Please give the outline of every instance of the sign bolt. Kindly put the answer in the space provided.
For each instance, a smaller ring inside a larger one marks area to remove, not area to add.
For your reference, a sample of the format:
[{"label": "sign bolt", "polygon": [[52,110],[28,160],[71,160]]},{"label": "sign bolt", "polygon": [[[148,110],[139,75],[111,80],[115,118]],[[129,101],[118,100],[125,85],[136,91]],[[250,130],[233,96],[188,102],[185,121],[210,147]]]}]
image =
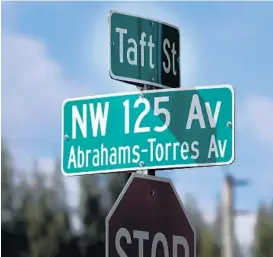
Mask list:
[{"label": "sign bolt", "polygon": [[111,42],[112,46],[116,45],[115,44],[114,41]]},{"label": "sign bolt", "polygon": [[228,121],[230,122],[227,122],[227,126],[230,127],[232,127],[232,122]]},{"label": "sign bolt", "polygon": [[143,167],[144,166],[144,162],[142,161],[139,163],[140,167]]},{"label": "sign bolt", "polygon": [[155,193],[155,190],[153,189],[150,190],[150,194],[152,197]]},{"label": "sign bolt", "polygon": [[68,135],[64,135],[64,140],[67,141],[69,140],[69,136]]},{"label": "sign bolt", "polygon": [[144,94],[140,94],[140,98],[144,98]]}]

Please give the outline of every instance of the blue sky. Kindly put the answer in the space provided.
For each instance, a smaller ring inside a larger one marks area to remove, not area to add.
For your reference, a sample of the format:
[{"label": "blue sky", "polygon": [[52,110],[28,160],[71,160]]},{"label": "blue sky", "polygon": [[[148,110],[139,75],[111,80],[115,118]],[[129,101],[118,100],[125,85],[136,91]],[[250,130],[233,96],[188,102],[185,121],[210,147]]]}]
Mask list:
[{"label": "blue sky", "polygon": [[[180,27],[182,56],[181,78],[183,87],[224,84],[231,84],[235,87],[236,101],[236,161],[227,169],[238,178],[251,178],[250,187],[236,190],[236,207],[255,211],[260,200],[270,200],[273,196],[272,158],[273,154],[273,36],[273,2],[156,2],[149,3],[81,2],[37,2],[9,3],[5,2],[2,6],[2,69],[3,73],[2,84],[2,125],[2,135],[9,138],[12,146],[16,148],[16,158],[23,160],[34,157],[48,160],[59,154],[61,101],[66,97],[136,90],[132,86],[109,79],[107,60],[108,47],[107,15],[111,9],[159,19]],[[157,173],[163,176],[169,175],[173,178],[179,192],[183,195],[188,192],[193,193],[208,216],[214,212],[216,195],[220,192],[223,181],[223,168],[214,167]]]}]

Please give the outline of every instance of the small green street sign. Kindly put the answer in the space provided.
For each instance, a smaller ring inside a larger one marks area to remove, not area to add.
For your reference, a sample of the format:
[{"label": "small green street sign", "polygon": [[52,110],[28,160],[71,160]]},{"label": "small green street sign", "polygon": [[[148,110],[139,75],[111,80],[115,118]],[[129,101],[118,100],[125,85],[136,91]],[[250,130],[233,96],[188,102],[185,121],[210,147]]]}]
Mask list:
[{"label": "small green street sign", "polygon": [[110,48],[109,65],[111,78],[140,86],[144,84],[164,88],[176,88],[180,87],[180,65],[179,61],[180,51],[180,36],[178,28],[169,24],[153,20],[127,14],[116,12],[110,12],[109,23]]},{"label": "small green street sign", "polygon": [[232,87],[228,85],[204,87],[189,90],[175,89],[154,90],[142,92],[136,92],[69,99],[64,101],[62,111],[62,170],[65,175],[77,175],[129,171],[145,169],[161,169],[220,165],[231,164],[234,159],[234,92]]}]

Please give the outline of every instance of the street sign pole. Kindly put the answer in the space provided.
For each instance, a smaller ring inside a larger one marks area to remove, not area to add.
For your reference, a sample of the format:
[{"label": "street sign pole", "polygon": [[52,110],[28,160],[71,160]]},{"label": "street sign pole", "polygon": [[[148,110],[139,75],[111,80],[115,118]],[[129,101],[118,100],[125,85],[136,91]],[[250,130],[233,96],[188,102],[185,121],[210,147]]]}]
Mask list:
[{"label": "street sign pole", "polygon": [[[137,171],[137,173],[145,175],[148,175],[155,176],[155,174],[156,170],[152,170],[146,169],[145,170],[141,170]],[[139,86],[137,87],[139,91],[143,91],[156,89],[156,87],[151,86],[144,84],[142,85],[144,86]]]},{"label": "street sign pole", "polygon": [[232,86],[228,85],[209,86],[192,89],[180,89],[179,40],[179,28],[162,22],[115,12],[111,12],[109,17],[110,51],[110,75],[112,79],[134,84],[141,91],[66,99],[63,103],[62,112],[62,170],[65,175],[77,175],[120,172],[134,172],[139,171],[144,174],[154,175],[154,170],[225,165],[231,164],[234,160],[234,92]]},{"label": "street sign pole", "polygon": [[[109,74],[112,79],[134,84],[141,91],[163,88],[180,88],[180,64],[179,60],[180,52],[180,33],[178,27],[159,21],[142,17],[114,11],[111,11],[109,17],[109,33],[110,43]],[[138,170],[137,173],[155,176],[155,170]],[[139,46],[137,47],[138,42]]]}]

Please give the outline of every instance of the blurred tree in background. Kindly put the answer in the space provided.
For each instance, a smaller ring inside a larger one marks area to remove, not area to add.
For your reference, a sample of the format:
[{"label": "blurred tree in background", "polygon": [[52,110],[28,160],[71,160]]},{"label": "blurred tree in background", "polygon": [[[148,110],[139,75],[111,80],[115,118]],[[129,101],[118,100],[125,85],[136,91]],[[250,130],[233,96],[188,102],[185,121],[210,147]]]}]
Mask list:
[{"label": "blurred tree in background", "polygon": [[205,257],[209,257],[214,256],[214,239],[213,234],[209,226],[206,225],[202,227],[201,232],[200,255],[200,256]]},{"label": "blurred tree in background", "polygon": [[[83,225],[83,229],[81,241],[81,248],[83,253],[88,253],[91,251],[90,246],[100,243],[104,240],[104,222],[106,214],[101,205],[101,196],[102,192],[100,191],[99,184],[99,175],[87,175],[80,177],[80,210],[81,220]],[[84,255],[88,256],[87,254]]]},{"label": "blurred tree in background", "polygon": [[110,194],[110,205],[113,206],[123,188],[130,177],[131,175],[131,173],[119,173],[115,174],[111,174],[107,175],[108,181],[108,190]]},{"label": "blurred tree in background", "polygon": [[13,202],[14,182],[12,165],[12,161],[11,156],[4,142],[2,140],[1,158],[2,162],[1,163],[1,206],[2,222],[3,220],[6,224],[7,223],[12,220],[13,210],[13,205],[12,207]]},{"label": "blurred tree in background", "polygon": [[[60,160],[56,159],[54,171],[44,171],[44,167],[40,167],[35,161],[31,170],[21,171],[15,170],[13,160],[6,144],[2,141],[1,155],[2,159],[1,168],[2,203],[1,207],[2,217],[1,225],[2,229],[2,256],[9,257],[105,257],[105,218],[132,173],[120,173],[104,175],[79,176],[79,200],[76,209],[68,205],[64,177],[60,170]],[[188,215],[197,235],[197,257],[221,257],[221,218],[220,203],[216,209],[216,217],[212,224],[207,222],[198,207],[198,203],[192,195],[188,195],[184,203]],[[259,211],[255,234],[254,256],[261,257],[273,257],[273,202],[271,206],[261,204]],[[237,240],[235,240],[235,257],[243,256]],[[78,216],[80,228],[75,232],[73,219]]]},{"label": "blurred tree in background", "polygon": [[257,257],[262,257],[273,256],[273,204],[267,206],[264,202],[260,202],[256,226],[255,231],[255,235],[254,256]]}]

